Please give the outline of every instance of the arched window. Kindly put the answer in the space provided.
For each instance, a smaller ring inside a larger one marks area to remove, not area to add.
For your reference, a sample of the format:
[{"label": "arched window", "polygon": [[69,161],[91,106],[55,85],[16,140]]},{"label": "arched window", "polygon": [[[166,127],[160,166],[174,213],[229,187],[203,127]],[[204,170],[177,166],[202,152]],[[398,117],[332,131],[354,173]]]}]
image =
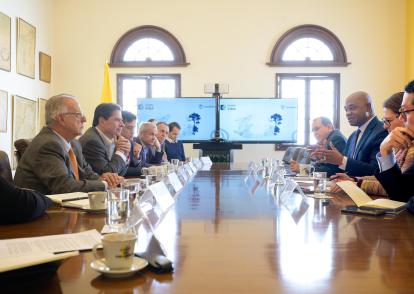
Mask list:
[{"label": "arched window", "polygon": [[349,64],[347,60],[345,49],[340,41],[332,32],[325,28],[315,25],[300,25],[288,31],[278,40],[273,49],[269,63],[266,63],[270,66],[319,66],[346,66]]},{"label": "arched window", "polygon": [[112,52],[110,64],[111,67],[146,67],[169,66],[180,67],[188,65],[184,51],[180,43],[171,33],[164,29],[159,27],[146,25],[135,28],[124,34],[118,41],[114,47]]},{"label": "arched window", "polygon": [[[319,73],[311,72],[301,69],[300,72],[276,73],[276,97],[281,98],[294,98],[298,99],[298,124],[297,145],[307,145],[316,143],[316,139],[312,133],[312,122],[314,118],[324,116],[330,119],[333,123],[335,127],[339,128],[339,119],[340,95],[339,91],[340,77],[340,73]],[[332,32],[325,28],[315,25],[302,25],[291,29],[281,36],[273,48],[271,56],[268,65],[274,67],[332,67],[345,66],[349,65],[343,45],[340,41]]]}]

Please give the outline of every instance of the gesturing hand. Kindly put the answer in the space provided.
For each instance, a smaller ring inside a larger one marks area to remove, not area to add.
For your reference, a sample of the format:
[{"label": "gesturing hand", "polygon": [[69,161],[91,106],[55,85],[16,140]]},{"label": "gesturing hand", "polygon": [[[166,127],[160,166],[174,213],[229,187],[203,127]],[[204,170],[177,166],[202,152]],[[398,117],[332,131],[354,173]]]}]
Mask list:
[{"label": "gesturing hand", "polygon": [[330,141],[330,146],[332,150],[324,149],[326,148],[320,149],[318,149],[311,154],[312,157],[316,157],[319,158],[318,162],[321,163],[330,163],[338,166],[342,164],[343,158],[344,156],[338,151],[334,145]]}]

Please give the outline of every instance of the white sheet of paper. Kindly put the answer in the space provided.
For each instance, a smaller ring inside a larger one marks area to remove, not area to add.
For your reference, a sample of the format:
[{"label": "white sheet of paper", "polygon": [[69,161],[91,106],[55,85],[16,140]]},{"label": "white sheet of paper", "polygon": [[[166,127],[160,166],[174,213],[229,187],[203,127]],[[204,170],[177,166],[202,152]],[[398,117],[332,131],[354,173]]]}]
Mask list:
[{"label": "white sheet of paper", "polygon": [[162,211],[165,212],[169,209],[168,208],[174,204],[174,200],[170,193],[169,192],[164,182],[159,182],[150,186],[149,187],[150,192],[151,191]]},{"label": "white sheet of paper", "polygon": [[171,173],[169,174],[168,175],[168,179],[170,183],[173,187],[176,192],[180,191],[183,187],[183,186],[178,177],[176,173]]},{"label": "white sheet of paper", "polygon": [[35,254],[0,258],[0,273],[8,271],[27,267],[50,262],[67,258],[79,255],[79,251],[74,251],[72,252],[63,253],[59,254],[56,254],[44,252],[38,252]]},{"label": "white sheet of paper", "polygon": [[25,255],[41,252],[51,253],[72,251],[79,250],[89,250],[96,244],[101,242],[101,236],[96,229],[91,230],[78,233],[43,236],[38,237],[10,239],[0,240],[0,258]]},{"label": "white sheet of paper", "polygon": [[339,181],[341,182],[336,182],[336,183],[355,203],[358,207],[362,206],[372,200],[369,196],[352,181]]},{"label": "white sheet of paper", "polygon": [[211,161],[210,157],[202,157],[200,158],[203,164],[212,165],[212,161]]}]

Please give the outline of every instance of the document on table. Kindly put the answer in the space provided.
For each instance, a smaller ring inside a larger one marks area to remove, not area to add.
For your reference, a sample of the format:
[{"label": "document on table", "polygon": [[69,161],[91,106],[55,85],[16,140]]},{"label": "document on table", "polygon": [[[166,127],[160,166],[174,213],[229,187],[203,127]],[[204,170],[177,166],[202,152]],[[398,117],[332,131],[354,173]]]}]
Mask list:
[{"label": "document on table", "polygon": [[27,255],[39,253],[53,253],[80,250],[87,250],[92,249],[93,246],[101,242],[101,235],[96,229],[78,233],[69,234],[53,235],[36,237],[11,239],[0,240],[0,259],[9,257]]},{"label": "document on table", "polygon": [[64,259],[75,256],[79,255],[79,251],[72,251],[74,252],[69,252],[58,254],[49,253],[43,252],[38,252],[35,254],[30,254],[19,256],[15,256],[3,258],[0,258],[0,273],[8,271],[32,266]]}]

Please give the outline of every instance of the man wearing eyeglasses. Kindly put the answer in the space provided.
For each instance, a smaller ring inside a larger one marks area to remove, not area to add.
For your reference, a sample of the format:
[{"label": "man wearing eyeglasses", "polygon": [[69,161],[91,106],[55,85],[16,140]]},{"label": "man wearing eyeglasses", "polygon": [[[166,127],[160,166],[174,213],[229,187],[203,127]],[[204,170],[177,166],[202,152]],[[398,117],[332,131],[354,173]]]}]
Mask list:
[{"label": "man wearing eyeglasses", "polygon": [[413,183],[414,179],[414,167],[413,165],[403,173],[401,171],[396,162],[396,159],[394,153],[400,150],[409,148],[413,145],[414,133],[414,80],[406,85],[402,103],[401,106],[399,119],[403,121],[405,126],[396,128],[385,138],[380,147],[380,151],[377,155],[378,163],[381,171],[376,174],[377,178],[381,183],[390,198],[399,201],[408,201],[410,197],[414,195],[414,187]]},{"label": "man wearing eyeglasses", "polygon": [[347,142],[344,156],[331,144],[332,150],[323,149],[315,151],[312,155],[316,157],[321,158],[320,162],[334,164],[351,176],[359,176],[374,175],[378,167],[376,159],[376,155],[379,150],[380,144],[387,135],[387,131],[383,127],[383,125],[374,114],[373,106],[371,97],[365,92],[360,91],[352,94],[346,98],[345,105],[346,116],[350,125],[358,127],[358,129],[352,133]]},{"label": "man wearing eyeglasses", "polygon": [[14,179],[17,186],[36,190],[45,194],[52,194],[72,192],[84,192],[105,190],[107,186],[114,187],[120,183],[123,179],[115,174],[107,173],[100,175],[96,174],[85,160],[83,156],[80,144],[74,139],[82,133],[86,119],[81,110],[78,102],[75,97],[67,94],[61,94],[52,97],[47,101],[45,111],[46,125],[32,141],[24,153],[18,165]]}]

